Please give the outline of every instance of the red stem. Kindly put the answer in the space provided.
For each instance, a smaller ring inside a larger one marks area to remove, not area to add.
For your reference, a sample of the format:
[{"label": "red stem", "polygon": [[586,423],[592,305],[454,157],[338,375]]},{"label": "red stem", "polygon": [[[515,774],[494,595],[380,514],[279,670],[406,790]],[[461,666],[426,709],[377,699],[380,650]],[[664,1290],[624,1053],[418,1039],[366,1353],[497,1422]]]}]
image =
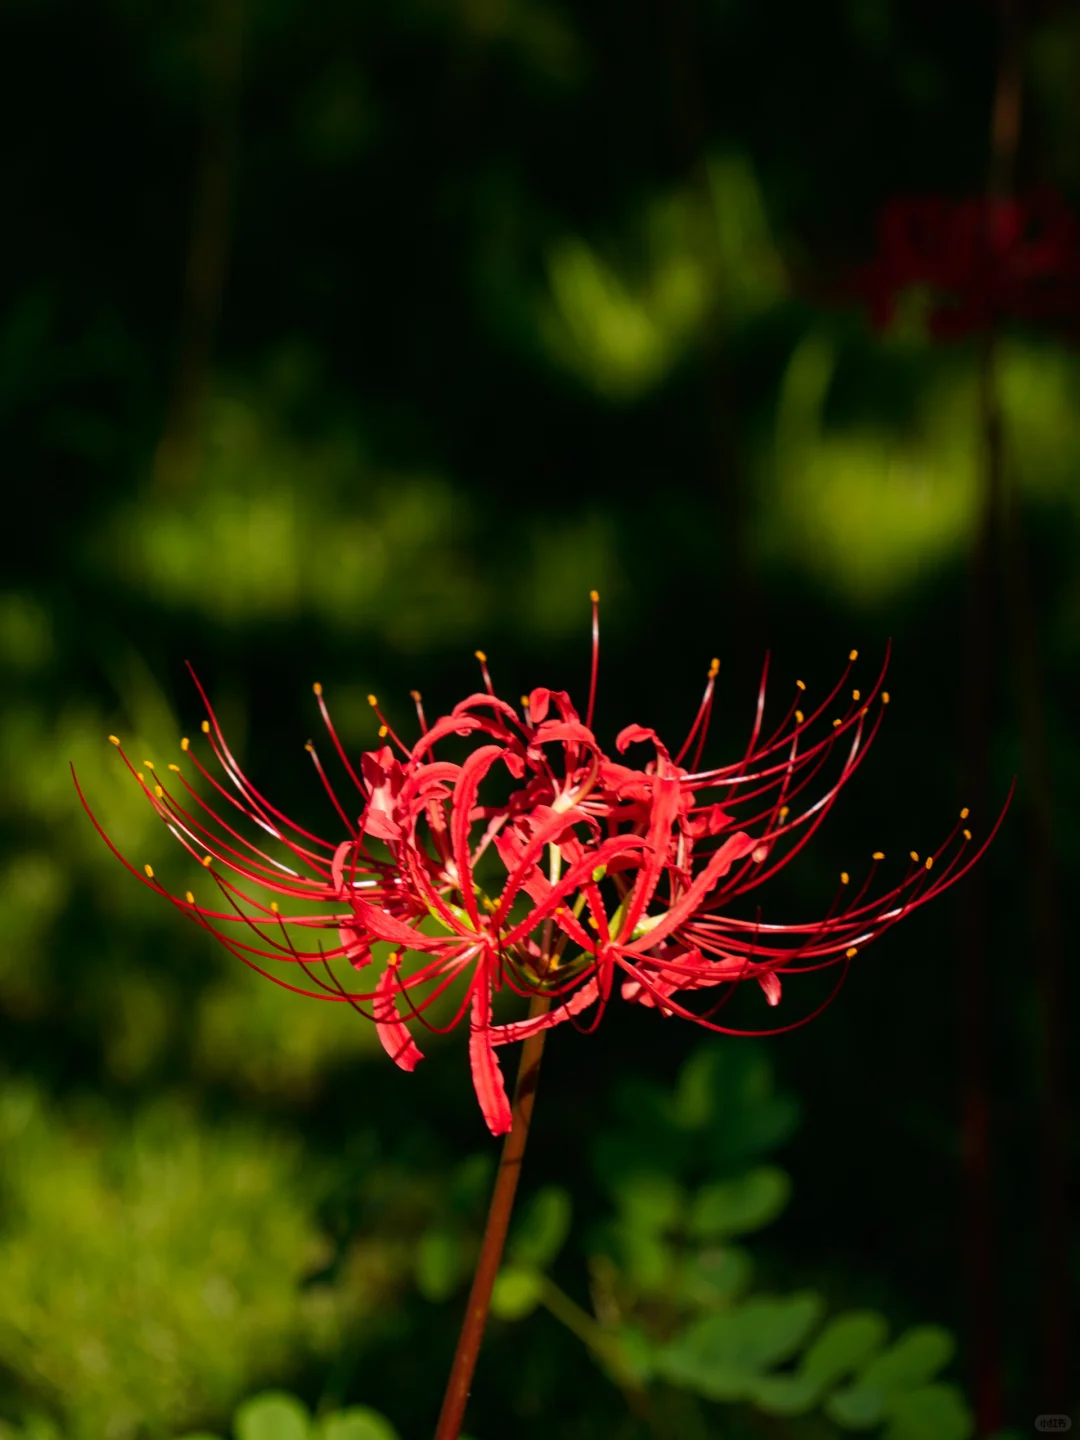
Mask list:
[{"label": "red stem", "polygon": [[[458,1440],[487,1319],[493,1285],[501,1263],[531,1119],[541,1058],[547,1032],[543,1031],[524,1040],[512,1105],[512,1127],[505,1140],[477,1265],[435,1435],[435,1440]],[[546,1013],[550,1006],[549,996],[534,996],[530,1005],[530,1019]]]}]

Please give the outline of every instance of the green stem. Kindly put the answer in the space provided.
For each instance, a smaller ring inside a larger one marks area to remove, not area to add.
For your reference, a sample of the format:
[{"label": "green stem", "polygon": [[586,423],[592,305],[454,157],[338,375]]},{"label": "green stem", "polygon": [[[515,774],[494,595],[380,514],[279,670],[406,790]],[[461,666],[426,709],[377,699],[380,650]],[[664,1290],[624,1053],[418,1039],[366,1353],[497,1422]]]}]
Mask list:
[{"label": "green stem", "polygon": [[[435,1434],[435,1440],[458,1440],[486,1323],[494,1281],[500,1267],[531,1120],[540,1063],[547,1032],[543,1030],[524,1040],[512,1105],[512,1126],[505,1140],[475,1274]],[[547,1013],[551,1003],[549,995],[533,995],[528,1017],[535,1018]]]}]

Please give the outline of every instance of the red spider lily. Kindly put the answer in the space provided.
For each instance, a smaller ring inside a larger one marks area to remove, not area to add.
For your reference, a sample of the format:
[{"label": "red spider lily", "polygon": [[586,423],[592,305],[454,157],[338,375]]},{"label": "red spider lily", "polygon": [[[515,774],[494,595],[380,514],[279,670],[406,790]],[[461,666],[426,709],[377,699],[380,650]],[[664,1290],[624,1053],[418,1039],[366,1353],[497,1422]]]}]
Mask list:
[{"label": "red spider lily", "polygon": [[[169,893],[152,873],[122,862],[256,970],[297,993],[353,1005],[370,1016],[389,1055],[408,1071],[422,1058],[409,1025],[448,1030],[469,1012],[471,1075],[491,1133],[506,1133],[512,1120],[495,1048],[595,1009],[589,1028],[598,1024],[619,980],[622,999],[688,1018],[717,1032],[740,1033],[712,1018],[738,982],[755,980],[773,1007],[781,998],[781,976],[838,965],[841,980],[857,950],[960,877],[986,848],[970,853],[965,811],[944,844],[922,862],[914,854],[903,881],[870,898],[880,853],[853,894],[847,877],[823,921],[785,926],[733,917],[730,903],[766,880],[805,846],[866,754],[888,701],[883,670],[864,699],[856,688],[836,715],[856,653],[830,693],[807,714],[801,681],[782,723],[764,734],[766,663],[750,741],[740,761],[701,770],[719,662],[714,660],[691,732],[674,758],[653,730],[631,724],[615,738],[619,757],[647,746],[645,761],[634,765],[605,756],[592,730],[598,659],[597,596],[593,595],[593,677],[584,723],[566,693],[534,688],[517,709],[495,695],[483,653],[478,652],[485,685],[429,727],[415,691],[420,737],[409,746],[390,729],[374,699],[383,745],[353,764],[335,731],[319,685],[314,689],[331,743],[360,803],[341,800],[311,743],[308,749],[347,838],[327,841],[292,822],[255,788],[235,761],[208,700],[202,728],[224,784],[183,740],[186,759],[210,789],[212,805],[179,765],[168,766],[175,782],[124,758],[149,802],[184,848],[210,871],[221,897],[215,907]],[[349,990],[330,968],[336,959],[364,972],[379,941],[395,948],[372,989]],[[492,996],[500,990],[545,999],[546,1011],[509,1024],[493,1023]],[[449,1024],[439,1026],[426,1012],[456,984],[460,1003]],[[315,988],[298,986],[265,968],[274,962],[301,967]],[[839,768],[813,801],[805,793],[836,752]],[[721,994],[704,1012],[689,1009],[682,998],[692,990]],[[453,737],[466,743],[464,760],[438,758]]]},{"label": "red spider lily", "polygon": [[968,199],[956,202],[933,196],[890,200],[881,210],[878,222],[878,248],[874,261],[856,279],[854,287],[868,298],[875,323],[884,327],[892,319],[898,294],[914,286],[926,287],[930,293],[929,325],[933,335],[944,339],[985,332],[1004,321],[1075,324],[1080,314],[1080,247],[1075,220],[1060,199],[1050,192],[1038,192],[1019,199]]}]

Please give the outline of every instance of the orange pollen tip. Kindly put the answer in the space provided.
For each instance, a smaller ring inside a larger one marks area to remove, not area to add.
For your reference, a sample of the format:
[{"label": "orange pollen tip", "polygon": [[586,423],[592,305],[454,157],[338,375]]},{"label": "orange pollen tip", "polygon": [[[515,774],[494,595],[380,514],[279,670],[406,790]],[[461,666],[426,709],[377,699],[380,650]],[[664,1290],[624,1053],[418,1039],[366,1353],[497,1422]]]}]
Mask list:
[{"label": "orange pollen tip", "polygon": [[400,965],[402,958],[401,952],[393,952],[388,958],[387,964],[389,968],[395,968]]},{"label": "orange pollen tip", "polygon": [[926,859],[925,864],[925,868],[928,872],[932,868],[934,856],[931,856]]},{"label": "orange pollen tip", "polygon": [[193,905],[195,902],[195,898],[192,891],[187,891],[185,896],[187,903]]},{"label": "orange pollen tip", "polygon": [[590,915],[587,922],[591,928],[598,929],[598,922],[595,917]]},{"label": "orange pollen tip", "polygon": [[804,721],[805,717],[801,710],[796,710],[795,715],[797,723],[801,725]]},{"label": "orange pollen tip", "polygon": [[847,949],[845,953],[846,958],[853,958],[858,952],[857,947],[852,946]]},{"label": "orange pollen tip", "polygon": [[920,858],[917,852],[911,850],[910,857],[913,862],[918,863]]},{"label": "orange pollen tip", "polygon": [[367,698],[369,705],[375,708],[378,704],[377,697],[373,694],[369,694]]},{"label": "orange pollen tip", "polygon": [[482,650],[479,649],[474,652],[477,659],[482,664],[486,663],[487,659],[486,653]]},{"label": "orange pollen tip", "polygon": [[180,768],[177,764],[170,763],[167,768],[171,771],[176,773],[180,773]]},{"label": "orange pollen tip", "polygon": [[145,864],[144,869],[147,876],[152,879],[154,878],[154,870],[150,864]]},{"label": "orange pollen tip", "polygon": [[849,653],[849,662],[854,662],[858,657],[858,653],[857,649],[852,649]]},{"label": "orange pollen tip", "polygon": [[201,724],[201,728],[204,734],[209,734],[210,730],[210,724],[208,720],[203,720]]},{"label": "orange pollen tip", "polygon": [[208,854],[203,857],[202,864],[205,867],[210,867],[212,860],[212,856]]},{"label": "orange pollen tip", "polygon": [[527,709],[529,705],[529,697],[526,695],[522,695],[520,698],[520,703],[523,709]]},{"label": "orange pollen tip", "polygon": [[378,738],[384,738],[388,733],[388,726],[384,724],[379,727],[378,734]]},{"label": "orange pollen tip", "polygon": [[867,706],[866,708],[865,706],[860,709],[859,713],[860,719],[866,716],[868,712]]},{"label": "orange pollen tip", "polygon": [[785,805],[786,806],[781,807],[778,813],[780,821],[785,820],[789,812],[789,807]]},{"label": "orange pollen tip", "polygon": [[970,812],[968,807],[964,807],[960,813],[960,818],[963,820],[968,818]]},{"label": "orange pollen tip", "polygon": [[181,742],[181,747],[184,752],[187,752],[189,749],[190,742],[188,738],[184,737]]},{"label": "orange pollen tip", "polygon": [[806,687],[805,683],[801,680],[796,680],[796,687],[801,691],[805,691]]},{"label": "orange pollen tip", "polygon": [[872,859],[875,861],[879,861],[884,860],[885,856],[884,852],[877,851],[873,852]]},{"label": "orange pollen tip", "polygon": [[119,738],[115,735],[110,734],[108,737],[109,741],[115,746],[119,746],[121,742]]},{"label": "orange pollen tip", "polygon": [[598,603],[600,598],[599,593],[596,589],[592,589],[589,593],[590,599],[593,604]]},{"label": "orange pollen tip", "polygon": [[842,723],[841,719],[835,718],[832,723],[834,728],[839,727]]},{"label": "orange pollen tip", "polygon": [[310,753],[314,754],[314,748],[313,744],[310,740],[305,743],[305,750]]},{"label": "orange pollen tip", "polygon": [[164,798],[164,793],[163,789],[160,784],[154,786],[155,794],[159,799]]},{"label": "orange pollen tip", "polygon": [[857,702],[861,699],[861,692],[857,689],[852,690],[852,699]]},{"label": "orange pollen tip", "polygon": [[972,832],[968,829],[964,829],[963,834],[965,840],[970,841],[972,837]]},{"label": "orange pollen tip", "polygon": [[323,688],[320,682],[314,682],[313,687],[313,693],[317,696],[321,696],[323,692]]},{"label": "orange pollen tip", "polygon": [[409,692],[411,697],[415,702],[419,702],[422,698],[421,693],[417,690],[414,689]]},{"label": "orange pollen tip", "polygon": [[890,694],[886,691],[882,691],[881,698],[882,704],[886,705],[890,703]]},{"label": "orange pollen tip", "polygon": [[850,881],[850,877],[848,872],[842,872],[840,877],[842,885],[848,885]]}]

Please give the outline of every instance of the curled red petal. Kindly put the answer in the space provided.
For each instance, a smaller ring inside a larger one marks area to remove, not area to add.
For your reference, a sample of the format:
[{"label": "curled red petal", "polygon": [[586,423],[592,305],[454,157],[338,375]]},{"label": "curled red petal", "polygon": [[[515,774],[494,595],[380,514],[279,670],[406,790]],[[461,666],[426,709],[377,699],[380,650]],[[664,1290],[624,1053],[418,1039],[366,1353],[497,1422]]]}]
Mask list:
[{"label": "curled red petal", "polygon": [[389,1056],[401,1069],[411,1072],[424,1056],[412,1038],[397,1009],[395,991],[397,984],[397,966],[389,965],[377,981],[373,1011],[378,1038]]},{"label": "curled red petal", "polygon": [[491,1019],[491,1003],[488,961],[481,965],[473,990],[469,1046],[472,1075],[475,1091],[486,1123],[493,1136],[505,1135],[512,1127],[512,1113],[499,1064],[495,1054]]}]

